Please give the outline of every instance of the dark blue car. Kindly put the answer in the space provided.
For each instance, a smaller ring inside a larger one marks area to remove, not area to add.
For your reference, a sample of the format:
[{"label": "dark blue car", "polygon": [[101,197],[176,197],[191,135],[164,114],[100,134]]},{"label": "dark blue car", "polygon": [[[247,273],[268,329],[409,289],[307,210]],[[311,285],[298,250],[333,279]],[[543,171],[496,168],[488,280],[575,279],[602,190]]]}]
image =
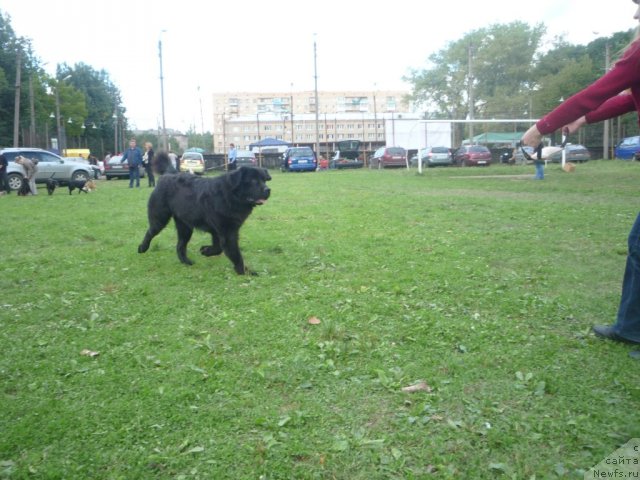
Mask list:
[{"label": "dark blue car", "polygon": [[287,149],[283,156],[282,171],[315,171],[317,168],[317,160],[314,151],[309,147],[293,147]]},{"label": "dark blue car", "polygon": [[623,138],[621,142],[616,145],[615,150],[615,157],[619,159],[633,159],[636,153],[640,151],[640,136],[629,137]]}]

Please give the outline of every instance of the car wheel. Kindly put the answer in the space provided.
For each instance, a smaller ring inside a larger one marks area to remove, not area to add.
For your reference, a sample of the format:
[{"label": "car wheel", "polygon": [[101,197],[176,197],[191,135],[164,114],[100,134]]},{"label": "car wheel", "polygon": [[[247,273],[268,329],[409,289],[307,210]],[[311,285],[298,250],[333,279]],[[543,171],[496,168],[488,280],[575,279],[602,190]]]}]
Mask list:
[{"label": "car wheel", "polygon": [[88,181],[90,178],[86,171],[77,171],[72,174],[71,179],[75,181]]},{"label": "car wheel", "polygon": [[22,175],[21,175],[17,173],[12,173],[8,175],[8,181],[9,187],[10,189],[15,191],[19,190],[22,185],[23,179]]}]

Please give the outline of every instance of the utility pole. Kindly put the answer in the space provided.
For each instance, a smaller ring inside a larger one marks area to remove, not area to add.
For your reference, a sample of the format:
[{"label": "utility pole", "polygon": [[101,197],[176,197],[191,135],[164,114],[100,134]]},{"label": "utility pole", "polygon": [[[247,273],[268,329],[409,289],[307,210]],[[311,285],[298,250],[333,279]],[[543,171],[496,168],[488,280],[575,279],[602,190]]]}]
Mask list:
[{"label": "utility pole", "polygon": [[315,36],[317,34],[314,34],[314,78],[315,100],[315,120],[316,142],[316,158],[320,155],[319,148],[319,112],[318,89],[317,62],[317,52]]},{"label": "utility pole", "polygon": [[[609,159],[610,131],[610,120],[608,119],[604,121],[603,132],[603,159],[607,160]],[[610,65],[610,44],[607,39],[605,46],[605,73],[609,71]]]},{"label": "utility pole", "polygon": [[14,121],[13,144],[14,148],[19,146],[19,119],[20,103],[21,91],[20,93],[21,85],[21,52],[20,48],[17,52],[16,65],[17,63],[16,70],[15,97],[14,112]]},{"label": "utility pole", "polygon": [[168,145],[166,129],[165,116],[164,94],[163,71],[162,45],[162,33],[167,31],[165,30],[161,30],[158,45],[159,52],[160,74],[161,100],[162,122],[163,147],[165,151],[168,151]]},{"label": "utility pole", "polygon": [[[474,103],[473,78],[473,71],[472,67],[473,59],[473,46],[471,43],[468,48],[468,100],[469,104],[468,108],[469,110],[468,117],[469,115],[469,120],[474,121]],[[469,132],[470,142],[473,143],[474,129],[472,121],[469,125]]]},{"label": "utility pole", "polygon": [[35,104],[34,100],[33,79],[33,74],[30,74],[29,79],[29,89],[30,111],[30,145],[34,147],[36,143],[35,138],[36,127],[35,122]]}]

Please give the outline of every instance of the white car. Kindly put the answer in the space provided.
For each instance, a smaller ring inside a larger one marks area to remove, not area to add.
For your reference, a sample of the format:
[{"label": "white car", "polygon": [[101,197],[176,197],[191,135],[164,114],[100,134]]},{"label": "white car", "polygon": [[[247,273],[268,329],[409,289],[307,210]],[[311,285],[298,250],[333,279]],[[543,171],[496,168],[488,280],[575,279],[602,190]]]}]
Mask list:
[{"label": "white car", "polygon": [[52,152],[37,148],[7,148],[0,151],[8,160],[7,174],[10,188],[15,191],[19,189],[26,175],[24,168],[14,161],[17,156],[21,156],[34,160],[37,164],[36,183],[45,183],[47,179],[52,178],[56,180],[63,185],[67,183],[71,180],[88,180],[94,178],[94,171],[91,165],[75,162],[70,160],[66,160]]}]

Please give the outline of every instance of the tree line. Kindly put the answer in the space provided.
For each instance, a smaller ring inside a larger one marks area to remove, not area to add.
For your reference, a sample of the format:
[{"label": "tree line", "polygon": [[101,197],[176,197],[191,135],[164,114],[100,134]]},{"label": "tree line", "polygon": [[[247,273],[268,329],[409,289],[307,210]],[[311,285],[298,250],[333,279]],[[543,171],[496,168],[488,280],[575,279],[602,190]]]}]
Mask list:
[{"label": "tree line", "polygon": [[[517,21],[511,23],[493,25],[470,32],[429,57],[427,67],[412,70],[405,78],[413,87],[409,100],[423,107],[427,119],[538,119],[561,102],[592,83],[611,66],[634,37],[634,30],[619,32],[609,37],[596,38],[586,45],[572,45],[559,36],[545,44],[546,27],[541,24],[531,26],[523,22]],[[616,120],[611,130],[612,146],[618,138],[639,134],[637,114],[628,114]],[[592,125],[582,129],[573,143],[581,143],[595,147],[603,144],[603,125]],[[484,126],[476,124],[476,134],[489,128],[493,131],[513,131],[514,125],[496,124]],[[458,145],[469,132],[469,127],[462,124],[453,124]],[[529,127],[523,124],[520,129]]]},{"label": "tree line", "polygon": [[[508,24],[496,24],[470,32],[430,56],[425,67],[411,70],[405,79],[413,87],[409,100],[420,107],[428,119],[505,119],[516,118],[535,119],[554,108],[560,102],[595,81],[615,60],[633,38],[633,30],[619,32],[609,37],[596,38],[586,45],[573,45],[558,37],[545,44],[546,28],[541,24],[531,26],[523,22],[516,21]],[[104,70],[97,71],[85,63],[58,65],[54,77],[46,73],[28,38],[18,36],[11,26],[10,17],[0,12],[0,146],[12,146],[17,136],[17,144],[51,149],[52,138],[64,137],[68,148],[88,148],[97,155],[126,148],[126,140],[131,134],[120,90]],[[635,114],[628,114],[616,120],[610,131],[612,145],[617,139],[639,133]],[[583,129],[573,142],[594,146],[603,144],[602,126],[593,125]],[[190,145],[208,149],[213,145],[211,133],[200,135],[191,130],[188,135]],[[454,144],[459,143],[469,132],[469,126],[454,124]],[[159,145],[158,132],[145,132],[144,139]],[[491,123],[491,131],[506,131],[515,127]],[[179,151],[178,143],[172,138],[171,149]],[[476,126],[476,132],[480,133],[490,127]]]},{"label": "tree line", "polygon": [[[14,146],[17,137],[17,146],[26,146],[50,149],[54,146],[70,148],[89,148],[93,154],[102,157],[108,152],[121,151],[128,146],[128,139],[134,136],[130,130],[126,109],[123,104],[120,89],[112,82],[107,71],[97,70],[84,63],[58,65],[54,76],[47,74],[29,39],[18,35],[12,27],[10,17],[0,10],[0,147]],[[192,130],[187,132],[188,144],[209,150],[213,142],[211,133],[199,134]],[[161,145],[159,132],[150,131],[138,136],[138,142],[150,141],[157,146]],[[173,151],[181,152],[176,139],[169,138],[170,147]]]}]

